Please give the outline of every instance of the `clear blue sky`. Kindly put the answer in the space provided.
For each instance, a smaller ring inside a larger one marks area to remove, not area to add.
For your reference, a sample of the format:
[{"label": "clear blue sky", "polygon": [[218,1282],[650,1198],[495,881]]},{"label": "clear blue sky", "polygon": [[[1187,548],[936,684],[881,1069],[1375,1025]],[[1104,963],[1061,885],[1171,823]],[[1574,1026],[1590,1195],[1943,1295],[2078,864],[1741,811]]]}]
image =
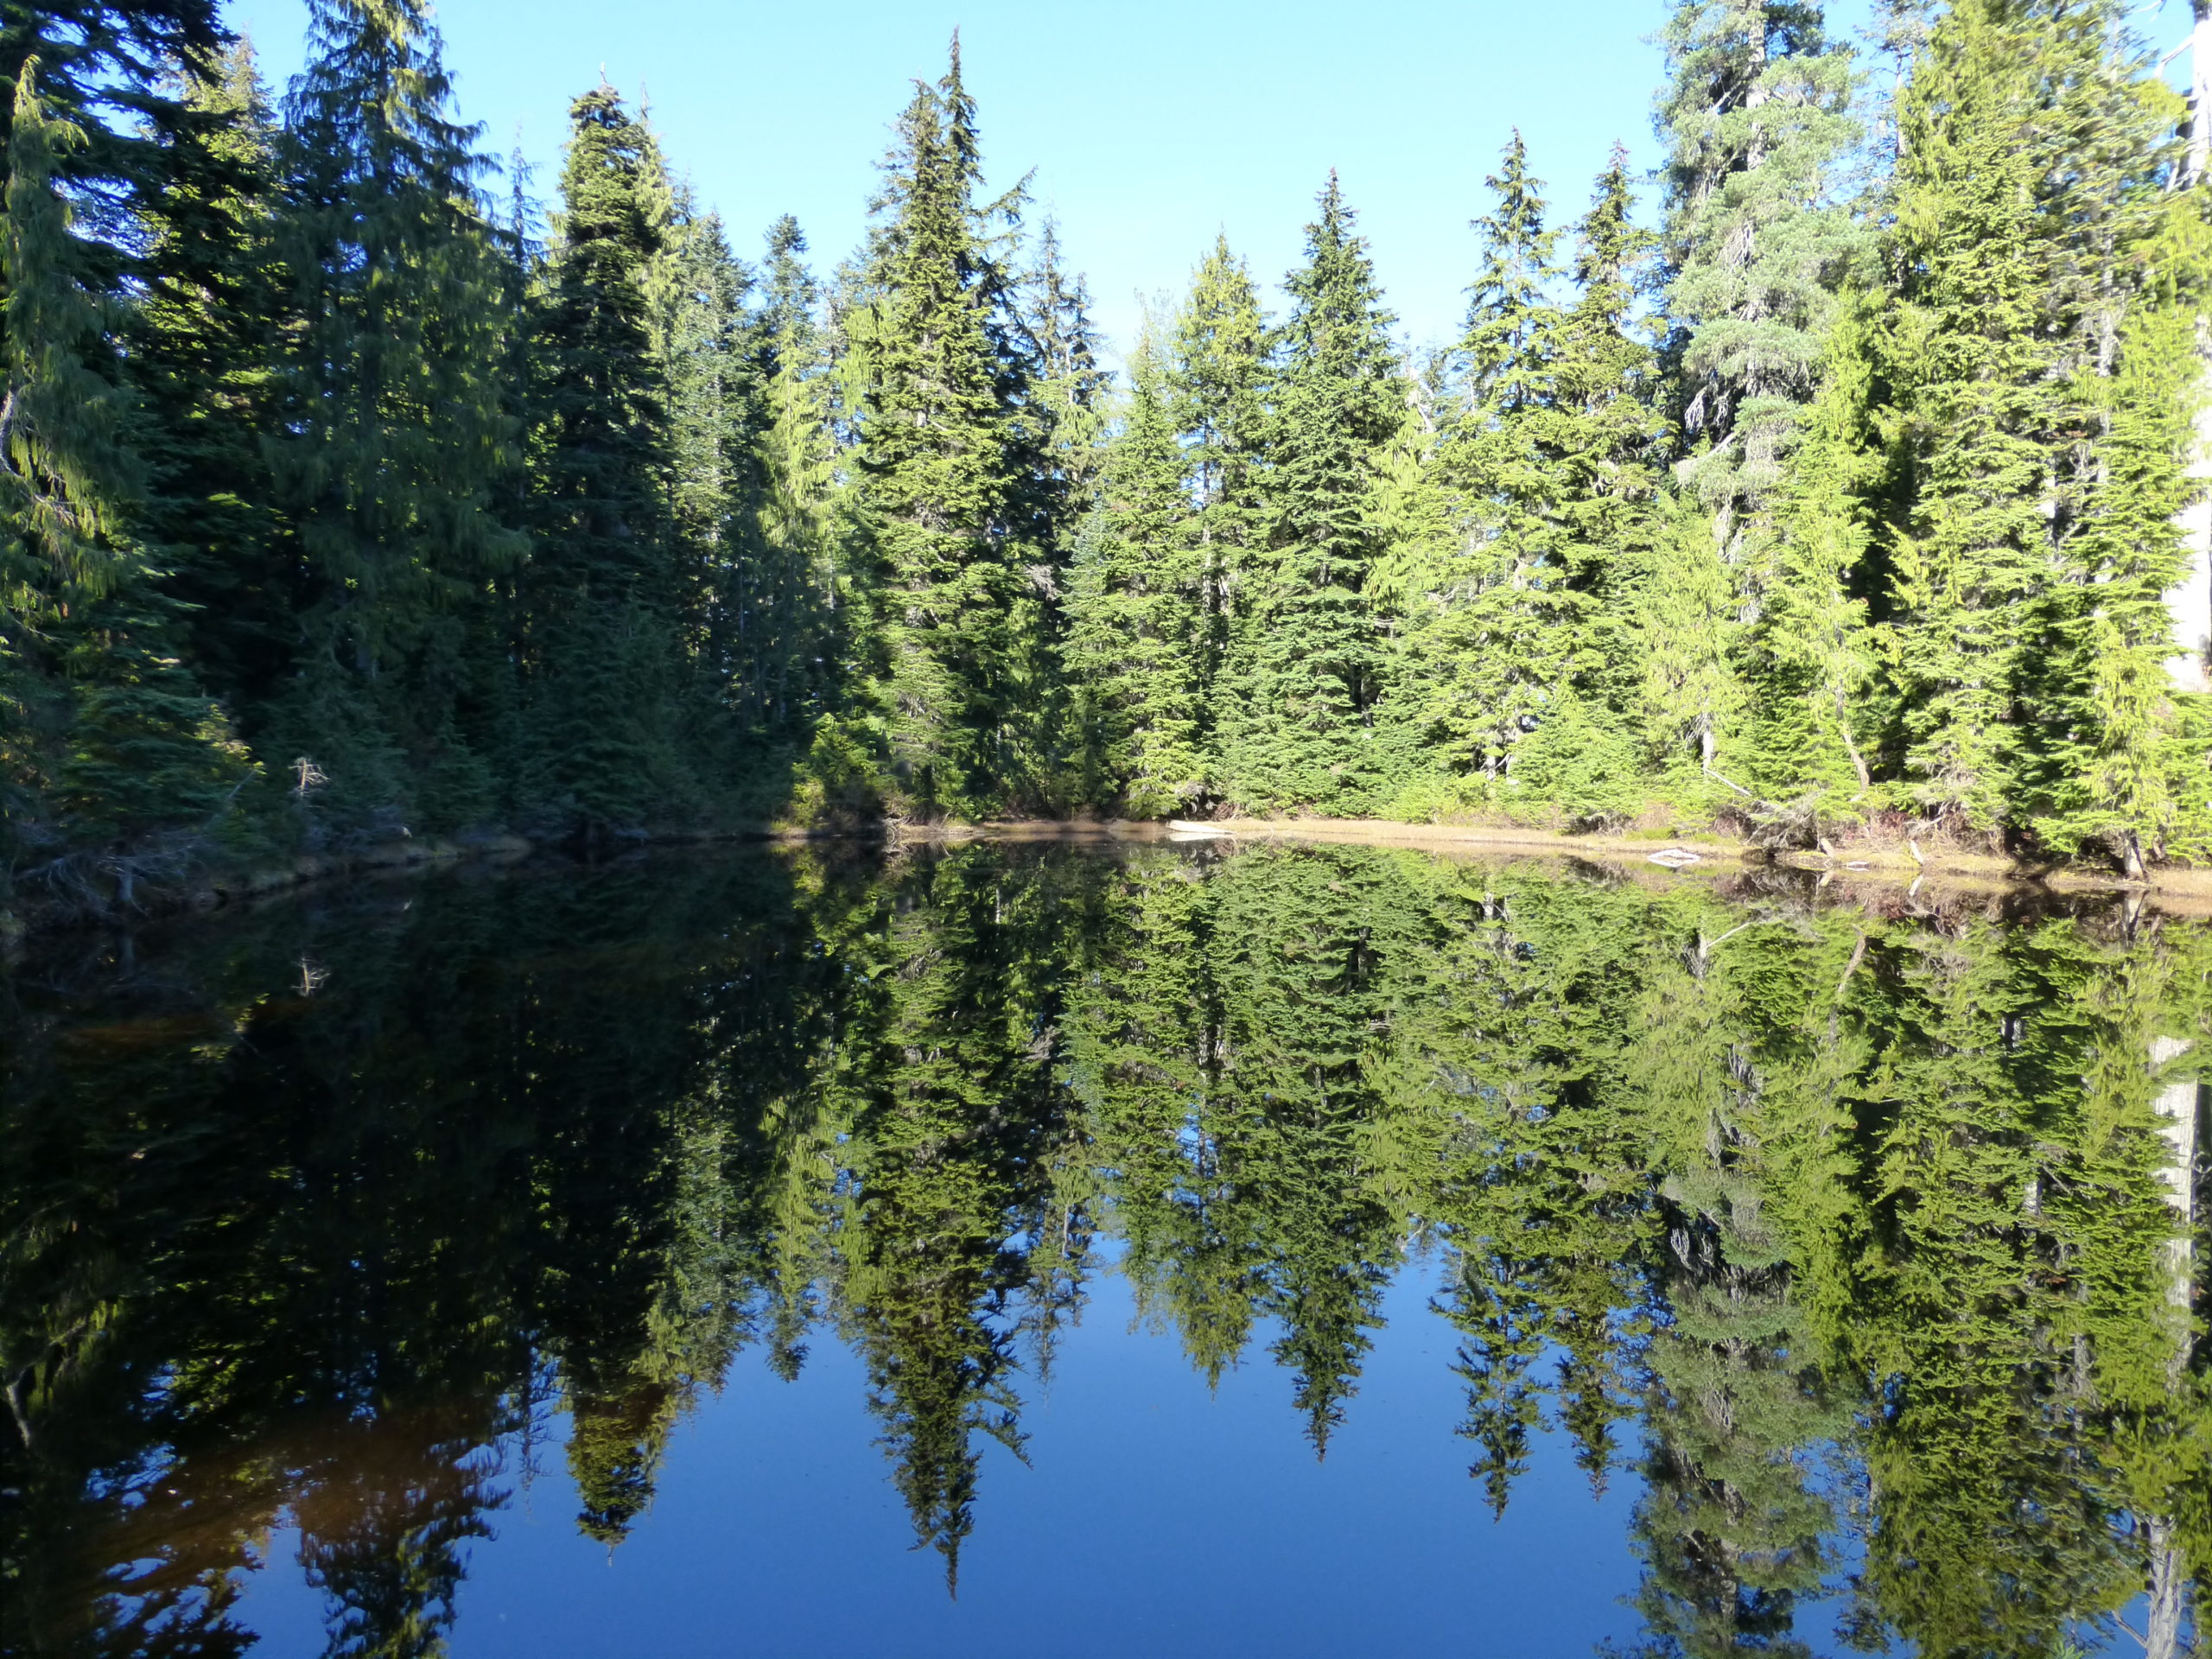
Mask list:
[{"label": "clear blue sky", "polygon": [[[448,0],[438,10],[463,116],[485,124],[486,147],[504,155],[518,137],[550,194],[569,99],[605,73],[619,89],[645,92],[670,153],[750,258],[767,222],[786,210],[798,215],[823,270],[857,244],[877,161],[912,78],[941,73],[949,35],[959,25],[994,181],[1034,168],[1037,200],[1058,213],[1073,262],[1090,276],[1102,321],[1118,343],[1132,335],[1141,296],[1177,290],[1219,229],[1270,284],[1295,261],[1315,190],[1335,166],[1373,244],[1380,272],[1410,338],[1442,340],[1456,334],[1474,249],[1466,223],[1484,205],[1483,179],[1517,124],[1562,219],[1578,212],[1616,137],[1648,168],[1656,157],[1649,111],[1662,66],[1651,44],[1667,0],[1132,0],[1052,7],[1010,0],[844,0],[843,4],[736,3],[726,0]],[[278,88],[300,65],[305,0],[231,0],[230,22],[254,37],[267,75]],[[2184,32],[2185,0],[2166,0],[2140,21],[2162,51]],[[1867,0],[1836,0],[1832,25],[1853,30],[1867,14]]]}]

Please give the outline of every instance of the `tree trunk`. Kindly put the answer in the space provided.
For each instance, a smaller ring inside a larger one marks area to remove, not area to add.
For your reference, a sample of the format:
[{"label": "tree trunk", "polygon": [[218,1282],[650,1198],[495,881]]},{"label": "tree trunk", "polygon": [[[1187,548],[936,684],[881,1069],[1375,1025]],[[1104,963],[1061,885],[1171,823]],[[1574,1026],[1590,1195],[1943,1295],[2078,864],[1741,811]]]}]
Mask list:
[{"label": "tree trunk", "polygon": [[[2167,1366],[2170,1381],[2177,1390],[2184,1382],[2190,1353],[2195,1281],[2194,1245],[2200,1085],[2194,1077],[2162,1088],[2153,1102],[2170,1156],[2161,1174],[2169,1204],[2176,1212],[2177,1232],[2164,1248],[2171,1344]],[[2190,1619],[2190,1575],[2185,1555],[2169,1517],[2152,1515],[2145,1523],[2150,1570],[2148,1618],[2144,1639],[2146,1659],[2177,1659],[2190,1650],[2182,1640]],[[2152,1039],[2149,1057],[2154,1069],[2180,1058],[2195,1046],[2188,1039],[2164,1037]],[[2206,0],[2199,0],[2200,16]]]}]

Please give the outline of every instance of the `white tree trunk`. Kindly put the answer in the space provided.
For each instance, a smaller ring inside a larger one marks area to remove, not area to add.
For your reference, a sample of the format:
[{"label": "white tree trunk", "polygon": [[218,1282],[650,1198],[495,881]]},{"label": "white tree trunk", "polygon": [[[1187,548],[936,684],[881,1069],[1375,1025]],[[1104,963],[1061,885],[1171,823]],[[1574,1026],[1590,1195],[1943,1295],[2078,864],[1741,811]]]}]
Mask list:
[{"label": "white tree trunk", "polygon": [[[2194,1077],[2161,1090],[2153,1102],[2169,1154],[2160,1175],[2177,1218],[2177,1232],[2164,1248],[2167,1294],[2172,1347],[2168,1372],[2177,1389],[2183,1381],[2190,1354],[2195,1281],[2194,1243],[2200,1086]],[[2144,1528],[2150,1571],[2145,1648],[2147,1659],[2179,1659],[2190,1650],[2183,1643],[2189,1622],[2190,1577],[2186,1558],[2169,1516],[2152,1516]],[[2150,1058],[2155,1070],[2187,1054],[2195,1045],[2188,1039],[2158,1037],[2151,1043]]]}]

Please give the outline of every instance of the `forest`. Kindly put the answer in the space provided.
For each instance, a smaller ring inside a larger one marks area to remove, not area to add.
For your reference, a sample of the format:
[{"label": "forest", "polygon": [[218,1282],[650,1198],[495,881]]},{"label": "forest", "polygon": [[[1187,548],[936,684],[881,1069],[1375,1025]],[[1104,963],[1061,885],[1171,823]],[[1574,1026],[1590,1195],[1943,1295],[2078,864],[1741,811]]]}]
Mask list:
[{"label": "forest", "polygon": [[1281,303],[1224,239],[1134,340],[1109,343],[1027,186],[987,187],[981,119],[957,52],[899,111],[863,245],[825,269],[787,217],[746,257],[640,115],[604,84],[575,95],[556,193],[543,205],[458,111],[427,0],[314,0],[307,67],[279,96],[206,0],[53,0],[0,13],[6,181],[0,240],[0,871],[10,894],[122,895],[209,866],[417,839],[521,835],[585,847],[752,826],[1258,813],[1730,828],[1774,846],[1907,833],[2142,872],[2212,855],[2212,720],[2196,424],[2204,401],[2212,16],[2199,0],[2195,103],[2173,90],[2120,0],[1885,0],[1865,38],[1831,32],[1813,0],[1672,0],[1654,110],[1664,160],[1554,192],[1509,131],[1470,217],[1465,334],[1434,351],[1401,341],[1351,200],[1327,177]]},{"label": "forest", "polygon": [[2212,927],[2113,897],[2058,908],[1989,895],[1821,891],[1808,875],[1751,872],[1732,886],[1453,862],[1376,848],[1087,850],[976,845],[876,860],[857,849],[736,850],[340,888],[118,956],[86,936],[6,983],[0,1022],[14,1058],[0,1101],[0,1650],[30,1653],[236,1654],[254,1642],[237,1599],[276,1535],[317,1592],[333,1656],[444,1653],[476,1541],[509,1529],[534,1460],[566,1468],[578,1529],[613,1550],[645,1524],[685,1421],[741,1363],[795,1380],[828,1344],[854,1351],[891,1482],[949,1580],[1014,1483],[1062,1341],[1116,1274],[1204,1379],[1257,1366],[1280,1437],[1324,1454],[1342,1428],[1399,1403],[1362,1389],[1392,1277],[1419,1271],[1465,1414],[1429,1447],[1502,1514],[1524,1498],[1539,1437],[1560,1436],[1592,1491],[1630,1491],[1637,1659],[1868,1650],[1954,1659],[2137,1650],[2180,1659],[2212,1560],[2212,1408],[2202,1345],[2203,1175],[2191,1144],[2212,1007]]}]

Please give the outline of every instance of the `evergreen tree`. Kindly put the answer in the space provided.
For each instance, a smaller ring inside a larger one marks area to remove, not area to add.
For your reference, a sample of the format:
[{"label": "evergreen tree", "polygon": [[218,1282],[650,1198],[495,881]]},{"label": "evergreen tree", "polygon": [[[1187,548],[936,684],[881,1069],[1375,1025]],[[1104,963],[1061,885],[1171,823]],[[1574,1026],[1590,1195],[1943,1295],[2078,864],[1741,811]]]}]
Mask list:
[{"label": "evergreen tree", "polygon": [[533,796],[589,834],[683,798],[690,786],[676,737],[684,671],[679,620],[685,600],[671,509],[671,473],[664,360],[655,353],[646,282],[666,234],[663,177],[650,136],[604,85],[575,100],[547,290],[539,308],[533,353],[537,372],[532,436],[536,544],[522,588],[531,651]]},{"label": "evergreen tree", "polygon": [[719,685],[747,727],[772,726],[789,708],[803,596],[791,575],[755,541],[761,485],[753,442],[763,416],[760,350],[747,307],[753,275],[730,249],[719,217],[699,207],[688,184],[667,184],[657,143],[645,167],[648,195],[665,198],[661,242],[641,274],[651,348],[664,405],[665,518],[683,658],[697,674],[686,674],[677,696],[708,709]]},{"label": "evergreen tree", "polygon": [[1657,124],[1666,150],[1663,293],[1684,441],[1693,447],[1685,473],[1751,599],[1762,592],[1762,518],[1777,488],[1801,406],[1809,398],[1835,279],[1859,238],[1848,212],[1834,194],[1841,162],[1859,136],[1849,111],[1854,79],[1849,48],[1827,40],[1818,0],[1678,0],[1662,35],[1671,76],[1656,105]]},{"label": "evergreen tree", "polygon": [[1211,765],[1209,781],[1218,785],[1219,675],[1233,638],[1249,648],[1249,632],[1262,582],[1257,557],[1265,519],[1258,498],[1271,379],[1271,334],[1248,270],[1221,237],[1198,269],[1174,322],[1167,372],[1176,423],[1187,452],[1195,514],[1192,530],[1198,563],[1202,628],[1194,669]]},{"label": "evergreen tree", "polygon": [[[2205,762],[2190,753],[2167,675],[2173,632],[2165,595],[2177,585],[2185,563],[2179,513],[2193,487],[2189,476],[2202,385],[2192,355],[2201,316],[2196,303],[2170,288],[2167,295],[2146,295],[2123,324],[2114,372],[2097,383],[2100,439],[2095,476],[2085,495],[2080,524],[2066,547],[2067,578],[2045,610],[2056,649],[2043,665],[2050,699],[2041,707],[2034,746],[2039,753],[2030,803],[2044,808],[2034,822],[2040,838],[2064,853],[2102,842],[2132,879],[2144,876],[2145,857],[2161,855],[2178,836],[2201,841],[2207,822]],[[2189,275],[2186,253],[2176,249],[2159,263],[2166,283]]]},{"label": "evergreen tree", "polygon": [[1372,810],[1386,781],[1376,746],[1375,715],[1387,685],[1387,620],[1376,614],[1365,584],[1382,548],[1374,504],[1383,448],[1396,433],[1402,416],[1396,357],[1367,248],[1332,173],[1306,234],[1307,262],[1286,278],[1294,307],[1285,327],[1277,403],[1268,429],[1268,467],[1262,495],[1269,531],[1236,658],[1225,669],[1231,706],[1222,740],[1224,774],[1232,798],[1248,804],[1311,806],[1350,812]]},{"label": "evergreen tree", "polygon": [[1937,23],[1903,105],[1894,228],[1886,256],[1896,291],[1876,346],[1903,464],[1904,506],[1891,543],[1889,652],[1899,701],[1897,734],[1908,798],[1932,816],[1986,835],[2019,826],[2029,795],[2053,804],[2043,823],[2062,846],[2107,838],[2130,867],[2172,825],[2159,761],[2171,720],[2154,669],[2170,632],[2145,595],[2171,584],[2180,561],[2168,517],[2185,498],[2188,393],[2156,359],[2175,336],[2143,274],[2162,261],[2173,277],[2187,267],[2165,187],[2180,163],[2171,98],[2153,87],[2124,41],[2117,11],[2100,0],[1971,0]]},{"label": "evergreen tree", "polygon": [[[1657,365],[1636,318],[1636,292],[1656,238],[1634,226],[1635,197],[1626,148],[1617,143],[1594,187],[1591,206],[1575,228],[1576,252],[1572,270],[1577,298],[1560,320],[1553,349],[1551,455],[1564,563],[1600,619],[1618,592],[1623,564],[1650,539],[1655,497],[1660,484],[1658,459],[1669,429],[1650,407]],[[1586,630],[1580,668],[1586,673],[1596,643]]]},{"label": "evergreen tree", "polygon": [[1128,816],[1156,818],[1186,810],[1205,790],[1199,679],[1205,645],[1203,575],[1194,544],[1185,456],[1179,444],[1158,345],[1149,329],[1128,361],[1129,391],[1119,432],[1107,454],[1101,505],[1078,545],[1065,662],[1087,728],[1094,772],[1085,781],[1084,798],[1116,803]]},{"label": "evergreen tree", "polygon": [[1869,432],[1872,389],[1866,338],[1870,326],[1863,300],[1840,315],[1828,339],[1821,391],[1808,414],[1776,508],[1779,545],[1764,606],[1744,638],[1743,677],[1750,703],[1742,742],[1745,774],[1761,794],[1799,809],[1798,837],[1810,842],[1824,819],[1862,815],[1871,809],[1873,781],[1866,750],[1871,721],[1867,705],[1877,672],[1877,641],[1861,590],[1872,537],[1868,499],[1878,486],[1880,461]]},{"label": "evergreen tree", "polygon": [[791,683],[781,704],[781,720],[795,736],[838,701],[845,664],[841,616],[844,602],[842,548],[847,531],[839,490],[831,415],[829,345],[820,321],[820,288],[803,261],[807,245],[797,221],[786,215],[770,228],[759,289],[763,302],[757,324],[762,410],[754,441],[760,476],[755,530],[763,558],[784,574],[796,602],[787,654]]},{"label": "evergreen tree", "polygon": [[1084,277],[1066,269],[1057,221],[1047,216],[1041,226],[1033,266],[1026,274],[1018,298],[1032,361],[1030,401],[1042,461],[1041,471],[1052,487],[1050,510],[1056,526],[1073,526],[1090,506],[1104,459],[1109,375],[1099,360],[1101,344],[1090,316],[1091,298]]},{"label": "evergreen tree", "polygon": [[[175,102],[145,90],[153,68],[128,54],[168,38],[189,49],[195,36],[172,37],[158,13],[136,35],[103,9],[86,8],[71,21],[90,38],[59,50],[51,99],[41,57],[17,57],[6,135],[4,221],[0,223],[0,281],[7,297],[0,352],[5,395],[4,482],[0,491],[0,795],[6,861],[69,852],[67,840],[127,843],[157,830],[207,826],[250,775],[223,719],[176,654],[180,620],[143,537],[145,427],[113,343],[123,303],[118,261],[83,203],[99,200],[98,166],[138,168],[145,153],[92,138],[92,75],[117,75],[116,99],[184,118]],[[114,864],[121,899],[130,903],[138,867],[126,859]],[[105,183],[125,194],[130,181],[111,173]]]},{"label": "evergreen tree", "polygon": [[949,74],[935,86],[919,86],[902,119],[879,246],[880,291],[872,302],[857,464],[861,508],[874,543],[882,590],[876,601],[881,665],[873,695],[885,728],[893,784],[914,814],[985,811],[1036,797],[1017,688],[1035,617],[1025,567],[1033,550],[1014,537],[1024,502],[1014,415],[1022,375],[1010,356],[1000,302],[1004,291],[974,195],[981,169],[973,104],[963,88],[957,46]]},{"label": "evergreen tree", "polygon": [[1733,663],[1743,631],[1738,593],[1702,509],[1675,496],[1661,502],[1651,543],[1630,566],[1623,606],[1630,703],[1650,771],[1667,786],[1700,805],[1712,802],[1722,734],[1732,730],[1745,694]]},{"label": "evergreen tree", "polygon": [[480,709],[470,683],[489,583],[521,557],[522,542],[494,511],[515,435],[504,386],[502,274],[476,191],[475,130],[453,121],[439,36],[420,0],[315,0],[308,65],[289,91],[278,246],[292,282],[275,465],[278,498],[292,527],[303,636],[294,680],[270,724],[279,751],[321,760],[330,783],[318,798],[362,815],[407,810],[413,773],[432,817],[463,823],[488,809],[480,752],[467,734]]},{"label": "evergreen tree", "polygon": [[282,552],[264,437],[274,423],[276,323],[281,286],[270,237],[278,135],[250,43],[239,41],[205,66],[188,61],[176,70],[185,113],[166,151],[175,175],[154,215],[149,215],[143,293],[130,311],[130,369],[143,415],[138,448],[148,467],[144,531],[173,570],[166,587],[184,603],[187,653],[208,688],[227,701],[247,730],[289,671],[296,639],[294,575]]},{"label": "evergreen tree", "polygon": [[2132,878],[2176,841],[2199,845],[2212,820],[2205,799],[2206,761],[2189,753],[2190,727],[2202,721],[2202,696],[2172,696],[2166,659],[2194,637],[2168,613],[2188,563],[2182,511],[2201,491],[2199,420],[2209,391],[2185,362],[2201,328],[2211,253],[2201,193],[2177,189],[2189,178],[2185,106],[2159,79],[2117,7],[2056,7],[2049,29],[2069,50],[2059,55],[2056,133],[2037,132],[2046,153],[2043,210],[2066,229],[2050,309],[2071,324],[2074,372],[2093,423],[2093,442],[2066,446],[2059,474],[2068,499],[2060,515],[2058,588],[2041,607],[2045,640],[2029,683],[2035,701],[2024,809],[2038,836],[2063,854],[2100,844]]},{"label": "evergreen tree", "polygon": [[1565,480],[1554,467],[1554,373],[1562,318],[1555,302],[1557,232],[1548,227],[1541,182],[1529,173],[1526,147],[1516,130],[1490,185],[1497,205],[1476,226],[1482,238],[1482,260],[1461,353],[1465,363],[1465,404],[1446,429],[1435,465],[1456,500],[1459,521],[1445,566],[1427,577],[1433,612],[1415,635],[1409,655],[1422,667],[1423,735],[1443,764],[1454,772],[1478,772],[1491,789],[1502,783],[1515,744],[1540,723],[1573,668],[1586,599],[1560,543],[1557,505]]}]

